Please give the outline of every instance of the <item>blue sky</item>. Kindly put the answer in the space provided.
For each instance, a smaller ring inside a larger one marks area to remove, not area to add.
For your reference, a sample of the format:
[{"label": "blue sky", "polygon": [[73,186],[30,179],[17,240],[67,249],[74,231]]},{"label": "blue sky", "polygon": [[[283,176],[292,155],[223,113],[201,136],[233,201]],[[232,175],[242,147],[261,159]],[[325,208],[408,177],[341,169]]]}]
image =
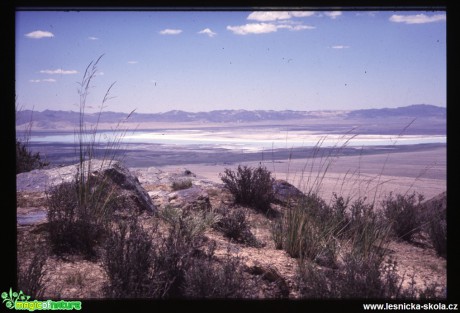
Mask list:
[{"label": "blue sky", "polygon": [[16,89],[17,101],[20,106],[38,111],[49,109],[78,111],[78,85],[88,64],[103,54],[87,105],[95,110],[100,104],[105,92],[111,83],[115,82],[106,111],[128,112],[134,109],[139,113],[165,112],[170,110],[203,111],[224,109],[309,110],[349,110],[367,108],[394,107],[423,103],[446,107],[446,12],[396,11],[236,11],[189,12],[133,11],[129,12],[103,11],[92,12],[18,11],[16,15]]}]

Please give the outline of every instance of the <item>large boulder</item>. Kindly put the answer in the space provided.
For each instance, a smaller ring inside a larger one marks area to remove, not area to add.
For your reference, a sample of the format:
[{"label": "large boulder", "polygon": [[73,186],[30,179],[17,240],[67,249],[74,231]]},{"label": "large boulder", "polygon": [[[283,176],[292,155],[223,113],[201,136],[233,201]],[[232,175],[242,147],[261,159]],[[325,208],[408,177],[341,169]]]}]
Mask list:
[{"label": "large boulder", "polygon": [[120,163],[115,163],[113,166],[108,168],[103,171],[103,176],[109,178],[113,184],[119,188],[120,194],[118,195],[133,202],[136,207],[143,211],[145,210],[151,212],[155,212],[156,208],[147,192],[141,185],[137,177],[132,174],[126,167],[122,167]]},{"label": "large boulder", "polygon": [[288,205],[292,201],[296,201],[302,198],[305,195],[300,190],[291,184],[284,180],[278,179],[273,182],[273,189],[275,201],[276,202],[283,205]]},{"label": "large boulder", "polygon": [[[86,173],[89,167],[90,175],[101,177],[111,184],[115,188],[117,197],[120,201],[127,202],[136,206],[139,210],[144,211],[154,212],[156,208],[148,194],[142,186],[137,178],[128,169],[118,162],[112,162],[101,160],[91,160],[91,163],[86,160],[83,164]],[[77,164],[68,166],[49,169],[42,169],[16,175],[17,185],[17,192],[45,192],[56,186],[65,182],[70,182],[76,179],[80,168],[80,164]]]},{"label": "large boulder", "polygon": [[211,206],[209,196],[207,192],[202,188],[198,186],[193,186],[189,188],[176,191],[169,193],[169,203],[174,206],[186,208],[201,209],[209,209]]}]

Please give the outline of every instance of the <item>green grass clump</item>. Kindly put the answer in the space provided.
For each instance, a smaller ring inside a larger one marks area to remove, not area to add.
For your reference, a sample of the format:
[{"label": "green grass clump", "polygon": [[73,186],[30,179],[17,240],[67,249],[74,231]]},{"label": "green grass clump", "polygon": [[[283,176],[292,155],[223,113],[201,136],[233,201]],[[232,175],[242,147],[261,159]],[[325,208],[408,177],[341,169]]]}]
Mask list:
[{"label": "green grass clump", "polygon": [[329,209],[324,201],[315,195],[311,195],[304,198],[299,204],[287,209],[286,213],[279,220],[275,221],[272,232],[276,247],[284,249],[290,256],[297,258],[302,257],[306,257],[312,260],[319,260],[331,264],[335,263],[337,250],[335,234],[340,230],[340,224],[335,219],[331,218]]},{"label": "green grass clump", "polygon": [[[125,134],[126,130],[105,142],[101,142],[101,137],[98,133],[99,122],[102,112],[110,98],[110,91],[114,84],[107,89],[100,106],[97,122],[93,124],[87,123],[85,119],[86,115],[87,99],[92,83],[98,71],[97,66],[102,57],[101,55],[95,62],[91,62],[87,67],[79,86],[78,92],[80,100],[79,105],[79,119],[75,135],[77,163],[77,174],[72,182],[59,185],[48,190],[48,218],[51,244],[54,252],[60,254],[65,252],[76,253],[81,253],[87,257],[91,258],[95,256],[95,247],[102,237],[111,221],[116,202],[115,187],[106,176],[102,175],[103,169],[109,167],[119,155],[121,141]],[[115,130],[119,130],[120,122]]]},{"label": "green grass clump", "polygon": [[180,190],[187,189],[192,187],[192,181],[189,179],[185,180],[182,180],[174,181],[171,186],[171,188],[175,191]]}]

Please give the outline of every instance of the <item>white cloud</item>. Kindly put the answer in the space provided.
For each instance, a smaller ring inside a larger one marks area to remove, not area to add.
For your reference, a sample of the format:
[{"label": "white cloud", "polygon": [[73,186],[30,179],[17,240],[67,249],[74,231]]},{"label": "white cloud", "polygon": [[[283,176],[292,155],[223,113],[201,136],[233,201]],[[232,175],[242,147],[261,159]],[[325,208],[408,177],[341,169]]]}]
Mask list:
[{"label": "white cloud", "polygon": [[337,49],[345,49],[350,48],[350,46],[342,45],[335,45],[330,48]]},{"label": "white cloud", "polygon": [[27,36],[25,37],[36,39],[47,38],[54,37],[54,34],[50,32],[46,31],[36,30],[38,31],[34,31],[24,35]]},{"label": "white cloud", "polygon": [[39,80],[29,80],[29,82],[34,83],[38,83],[41,81]]},{"label": "white cloud", "polygon": [[287,29],[291,31],[298,31],[308,29],[315,29],[315,27],[307,25],[286,23],[283,22],[282,24],[266,23],[251,23],[243,25],[237,26],[227,26],[227,30],[229,30],[238,35],[259,34],[275,32],[279,29]]},{"label": "white cloud", "polygon": [[205,28],[207,29],[204,29],[198,32],[198,34],[205,34],[209,36],[210,37],[215,37],[213,36],[218,35],[210,29],[209,28]]},{"label": "white cloud", "polygon": [[388,19],[392,22],[400,23],[413,24],[420,24],[436,22],[441,21],[445,21],[446,19],[446,15],[444,14],[436,14],[431,16],[425,15],[427,14],[405,15],[400,15],[394,14]]},{"label": "white cloud", "polygon": [[227,30],[231,31],[235,34],[241,35],[254,34],[261,34],[275,32],[279,29],[286,29],[292,31],[297,31],[309,29],[315,29],[316,27],[308,25],[304,25],[301,21],[290,20],[293,18],[300,17],[306,17],[315,15],[317,13],[310,11],[258,11],[250,13],[247,19],[250,20],[254,20],[262,23],[249,23],[237,26],[227,26]]},{"label": "white cloud", "polygon": [[288,11],[256,11],[258,12],[252,12],[247,18],[248,20],[263,21],[261,22],[267,21],[271,21],[288,19],[292,18]]},{"label": "white cloud", "polygon": [[237,26],[227,26],[227,29],[238,35],[257,34],[268,33],[277,31],[277,27],[275,24],[267,23],[250,23],[245,25]]},{"label": "white cloud", "polygon": [[337,17],[342,15],[342,12],[338,11],[333,11],[329,12],[325,12],[324,14],[332,19],[338,18]]},{"label": "white cloud", "polygon": [[314,12],[304,11],[255,11],[257,12],[253,12],[246,18],[249,20],[253,20],[261,22],[263,22],[281,20],[285,20],[290,19],[293,17],[306,17],[314,15]]},{"label": "white cloud", "polygon": [[291,14],[290,15],[294,17],[307,17],[312,16],[316,13],[315,12],[309,11],[293,11],[289,13]]},{"label": "white cloud", "polygon": [[98,39],[100,38],[91,36],[87,38],[89,39],[87,40],[100,40]]},{"label": "white cloud", "polygon": [[126,63],[131,64],[136,64],[139,62],[137,61],[129,61]]},{"label": "white cloud", "polygon": [[177,35],[183,32],[181,31],[183,30],[177,29],[165,29],[159,32],[162,35]]},{"label": "white cloud", "polygon": [[40,73],[47,74],[60,74],[64,75],[71,74],[76,74],[79,72],[75,70],[67,70],[57,69],[55,70],[41,70]]}]

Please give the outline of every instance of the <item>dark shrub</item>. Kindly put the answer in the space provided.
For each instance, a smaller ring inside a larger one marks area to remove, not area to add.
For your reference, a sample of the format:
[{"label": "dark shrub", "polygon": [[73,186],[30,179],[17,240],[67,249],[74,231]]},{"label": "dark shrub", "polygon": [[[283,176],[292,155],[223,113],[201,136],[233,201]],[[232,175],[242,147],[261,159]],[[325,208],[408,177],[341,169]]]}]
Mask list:
[{"label": "dark shrub", "polygon": [[321,269],[312,264],[301,262],[299,265],[298,280],[301,296],[307,298],[333,298],[342,299],[346,298],[359,299],[393,298],[399,296],[401,291],[401,281],[396,273],[396,264],[390,261],[382,267],[383,259],[379,257],[363,258],[349,254],[344,258],[344,263],[339,269]]},{"label": "dark shrub", "polygon": [[247,286],[243,276],[242,266],[239,258],[232,258],[229,253],[222,261],[214,256],[215,242],[206,240],[201,234],[191,231],[189,221],[184,220],[187,216],[180,215],[178,220],[170,224],[169,232],[166,237],[159,236],[156,227],[153,232],[148,233],[134,220],[127,223],[122,222],[106,241],[103,261],[109,280],[105,290],[107,296],[117,298],[159,298],[163,299],[194,298],[237,298],[242,297],[246,294]]},{"label": "dark shrub", "polygon": [[445,195],[444,198],[438,199],[433,199],[425,203],[425,220],[426,230],[429,236],[430,240],[438,255],[442,257],[446,258],[447,254],[447,222],[446,218],[447,216],[446,212],[447,208]]},{"label": "dark shrub", "polygon": [[31,170],[43,168],[49,164],[49,162],[43,161],[42,158],[38,152],[32,153],[27,144],[16,139],[16,174],[31,171]]},{"label": "dark shrub", "polygon": [[44,267],[47,259],[46,250],[44,247],[40,247],[34,254],[28,266],[22,267],[18,267],[18,289],[24,293],[32,298],[42,298],[44,291],[44,276],[46,271]]},{"label": "dark shrub", "polygon": [[262,245],[257,239],[251,231],[249,222],[247,219],[246,211],[241,208],[235,210],[231,210],[227,208],[219,210],[222,216],[219,220],[215,225],[215,228],[224,233],[225,236],[238,242],[243,243],[249,246],[256,247],[261,247]]},{"label": "dark shrub", "polygon": [[113,231],[105,243],[105,253],[103,257],[104,264],[109,280],[109,284],[105,289],[106,296],[117,298],[142,298],[151,296],[149,271],[152,260],[152,242],[147,232],[143,230],[133,218],[129,223],[121,222],[118,226],[117,231]]},{"label": "dark shrub", "polygon": [[192,298],[212,298],[216,299],[231,298],[242,298],[248,295],[248,286],[245,278],[243,274],[242,266],[239,257],[232,257],[229,253],[221,260],[215,260],[214,255],[215,243],[208,246],[209,252],[202,257],[197,257],[192,260],[190,267],[186,272],[183,290],[185,297]]},{"label": "dark shrub", "polygon": [[422,224],[421,213],[421,203],[423,199],[423,195],[417,195],[414,193],[410,195],[404,195],[398,194],[395,198],[392,194],[382,201],[383,212],[385,217],[391,224],[392,229],[397,237],[405,241],[412,241],[414,234],[418,233],[421,229]]},{"label": "dark shrub", "polygon": [[95,247],[104,234],[112,216],[112,211],[114,203],[110,190],[106,185],[98,181],[97,178],[91,178],[91,180],[83,184],[78,181],[66,182],[52,188],[48,192],[47,196],[49,229],[51,245],[54,253],[58,254],[67,253],[80,253],[89,258],[94,257],[96,253]]},{"label": "dark shrub", "polygon": [[375,256],[380,257],[385,253],[385,249],[389,239],[391,227],[385,219],[381,215],[376,213],[372,204],[365,203],[365,199],[360,198],[354,201],[351,206],[351,214],[343,237],[350,239],[352,243],[353,253],[357,253],[361,257],[369,258]]},{"label": "dark shrub", "polygon": [[433,218],[428,225],[428,231],[430,239],[438,255],[445,258],[447,257],[447,223],[445,218],[439,216]]},{"label": "dark shrub", "polygon": [[270,209],[270,203],[274,200],[273,183],[273,179],[270,172],[264,167],[260,166],[256,168],[245,166],[239,166],[236,172],[229,169],[225,169],[224,174],[220,176],[226,188],[231,192],[234,197],[235,203],[249,206],[265,213]]},{"label": "dark shrub", "polygon": [[166,298],[180,298],[184,296],[184,292],[183,288],[185,281],[185,275],[192,263],[194,258],[201,255],[201,251],[205,246],[205,239],[202,235],[205,230],[211,223],[212,218],[208,220],[206,216],[195,215],[191,211],[178,209],[168,208],[162,216],[170,225],[169,232],[166,238],[162,238],[159,243],[155,248],[153,253],[152,272],[152,283],[151,288],[153,297]]}]

